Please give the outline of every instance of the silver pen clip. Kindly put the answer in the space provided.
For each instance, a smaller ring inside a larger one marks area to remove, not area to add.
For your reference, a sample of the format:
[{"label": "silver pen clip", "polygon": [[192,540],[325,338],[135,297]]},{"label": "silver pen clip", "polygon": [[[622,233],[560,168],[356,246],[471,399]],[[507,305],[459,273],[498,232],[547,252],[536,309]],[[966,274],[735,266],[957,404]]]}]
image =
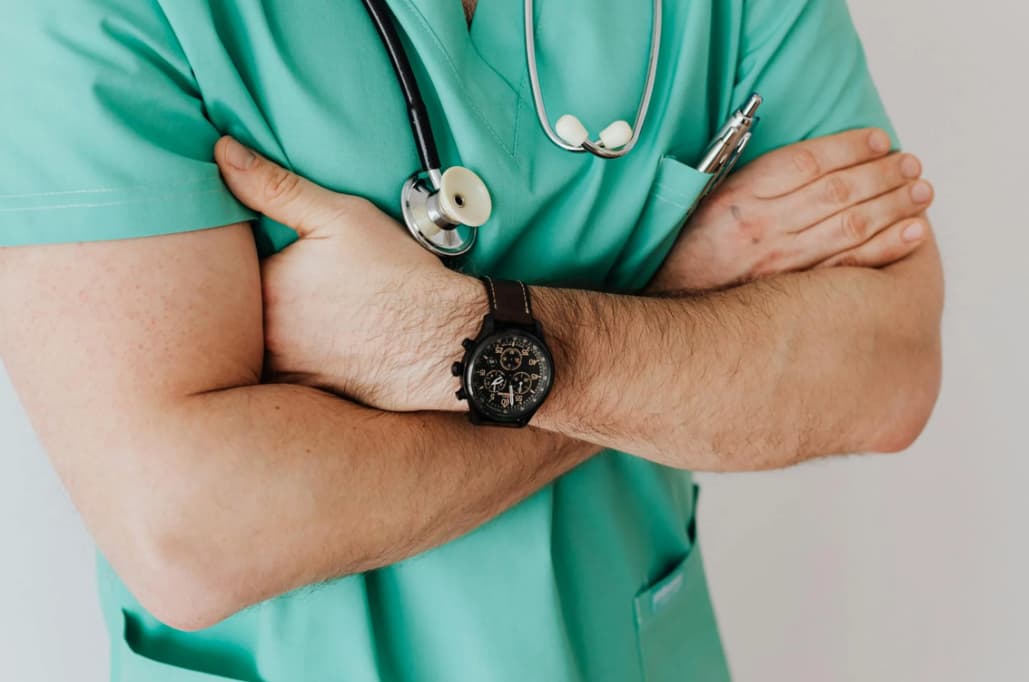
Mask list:
[{"label": "silver pen clip", "polygon": [[752,138],[752,131],[760,120],[756,114],[764,99],[759,94],[754,92],[742,108],[734,113],[711,142],[697,167],[698,171],[712,175],[687,216],[687,221],[701,202],[708,196],[714,192],[735,167]]}]

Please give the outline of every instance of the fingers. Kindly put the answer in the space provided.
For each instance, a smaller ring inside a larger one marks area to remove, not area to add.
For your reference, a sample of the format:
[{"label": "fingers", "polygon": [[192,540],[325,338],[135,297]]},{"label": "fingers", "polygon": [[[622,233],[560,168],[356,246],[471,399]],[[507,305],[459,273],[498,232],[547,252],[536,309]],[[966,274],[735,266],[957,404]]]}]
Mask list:
[{"label": "fingers", "polygon": [[921,176],[922,168],[920,161],[911,154],[893,154],[886,157],[826,175],[795,192],[776,201],[779,206],[780,224],[796,227],[790,231],[798,232],[808,228],[840,212],[905,185]]},{"label": "fingers", "polygon": [[929,234],[929,225],[923,218],[912,220],[905,220],[895,224],[880,232],[872,239],[855,248],[836,255],[815,266],[821,268],[841,266],[884,267],[900,260],[909,255],[925,242]]},{"label": "fingers", "polygon": [[745,170],[753,179],[754,195],[766,199],[785,195],[809,184],[827,174],[886,156],[892,146],[887,132],[877,128],[848,131],[834,135],[808,140],[785,147],[765,155],[755,161]]},{"label": "fingers", "polygon": [[215,158],[226,184],[240,202],[276,221],[292,228],[302,237],[330,223],[339,213],[346,196],[321,187],[285,169],[242,145],[231,137],[224,136],[215,145]]},{"label": "fingers", "polygon": [[933,200],[933,188],[927,181],[919,180],[870,201],[865,202],[838,214],[797,236],[797,252],[808,255],[803,262],[797,263],[797,267],[805,268],[838,254],[850,253],[878,236],[881,232],[903,220],[916,217],[923,213]]}]

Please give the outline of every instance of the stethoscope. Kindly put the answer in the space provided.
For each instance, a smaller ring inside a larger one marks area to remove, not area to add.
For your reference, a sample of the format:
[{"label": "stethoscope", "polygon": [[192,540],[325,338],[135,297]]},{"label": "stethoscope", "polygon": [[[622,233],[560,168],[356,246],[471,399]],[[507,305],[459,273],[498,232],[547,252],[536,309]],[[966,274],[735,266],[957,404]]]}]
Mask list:
[{"label": "stethoscope", "polygon": [[[404,97],[410,124],[421,167],[404,182],[401,194],[402,213],[407,229],[419,244],[440,257],[460,256],[470,251],[476,240],[478,228],[489,220],[492,210],[492,199],[486,185],[476,173],[461,166],[451,166],[442,172],[437,148],[425,105],[405,50],[390,18],[391,13],[384,0],[362,0],[379,35],[391,62]],[[533,0],[524,0],[526,56],[531,87],[537,116],[546,135],[558,147],[571,152],[588,152],[600,158],[613,159],[625,156],[636,146],[650,106],[659,58],[661,25],[661,0],[654,0],[648,71],[633,126],[622,120],[609,124],[594,141],[579,119],[569,114],[562,115],[553,127],[547,114],[541,87],[536,58]]]}]

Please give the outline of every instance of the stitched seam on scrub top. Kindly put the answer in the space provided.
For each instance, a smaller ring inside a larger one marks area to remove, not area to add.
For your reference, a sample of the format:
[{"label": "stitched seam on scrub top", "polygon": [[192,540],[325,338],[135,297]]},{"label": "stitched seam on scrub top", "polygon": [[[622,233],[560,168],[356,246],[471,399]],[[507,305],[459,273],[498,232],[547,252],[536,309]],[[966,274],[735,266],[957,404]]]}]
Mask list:
[{"label": "stitched seam on scrub top", "polygon": [[652,192],[652,196],[680,208],[688,210],[691,207],[683,202],[681,197],[670,197],[658,191]]},{"label": "stitched seam on scrub top", "polygon": [[63,196],[120,192],[130,190],[144,190],[154,188],[171,188],[206,185],[211,184],[212,178],[203,180],[156,185],[133,185],[103,188],[63,191],[14,194],[0,194],[0,200],[30,198],[34,197]]},{"label": "stitched seam on scrub top", "polygon": [[524,91],[527,84],[528,76],[527,71],[523,74],[518,86],[518,91],[516,95],[516,108],[514,124],[514,130],[512,150],[513,151],[512,158],[518,158],[517,152],[519,143],[521,136],[521,129],[522,113],[524,108],[527,104],[523,97]]},{"label": "stitched seam on scrub top", "polygon": [[470,92],[464,84],[456,67],[450,55],[437,34],[418,8],[414,4],[412,0],[405,1],[423,27],[429,34],[439,50],[443,55],[447,65],[454,76],[459,88],[468,96],[466,103],[479,118],[495,139],[510,157],[514,158],[514,152],[493,127],[484,112],[474,102]]},{"label": "stitched seam on scrub top", "polygon": [[683,190],[681,184],[676,184],[659,181],[653,184],[653,191],[667,190],[678,196],[687,196],[688,192]]},{"label": "stitched seam on scrub top", "polygon": [[12,208],[0,208],[0,213],[13,213],[75,208],[96,208],[141,203],[157,199],[180,198],[194,197],[222,191],[221,187],[198,192],[154,194],[146,195],[138,198],[112,202],[65,204]]}]

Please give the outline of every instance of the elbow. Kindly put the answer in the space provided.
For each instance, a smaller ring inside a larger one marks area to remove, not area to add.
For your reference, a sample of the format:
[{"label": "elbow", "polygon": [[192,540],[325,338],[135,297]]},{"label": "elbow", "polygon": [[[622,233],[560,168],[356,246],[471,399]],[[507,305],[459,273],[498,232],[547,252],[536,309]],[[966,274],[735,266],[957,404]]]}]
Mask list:
[{"label": "elbow", "polygon": [[204,567],[201,560],[168,550],[158,550],[136,568],[135,579],[126,581],[141,605],[156,619],[165,625],[177,630],[193,632],[212,627],[242,609],[245,605],[234,600],[226,586],[212,575],[213,571]]},{"label": "elbow", "polygon": [[135,540],[128,546],[118,570],[126,585],[146,611],[163,624],[177,630],[193,632],[214,626],[248,605],[241,593],[242,582],[218,550],[195,529],[188,529],[160,523],[140,524],[129,532]]},{"label": "elbow", "polygon": [[934,341],[921,349],[903,372],[899,373],[900,378],[890,387],[892,394],[885,402],[887,412],[878,416],[880,428],[873,430],[874,436],[868,444],[868,450],[880,453],[900,453],[911,448],[924,431],[931,417],[938,399],[942,381],[942,354],[938,336]]}]

